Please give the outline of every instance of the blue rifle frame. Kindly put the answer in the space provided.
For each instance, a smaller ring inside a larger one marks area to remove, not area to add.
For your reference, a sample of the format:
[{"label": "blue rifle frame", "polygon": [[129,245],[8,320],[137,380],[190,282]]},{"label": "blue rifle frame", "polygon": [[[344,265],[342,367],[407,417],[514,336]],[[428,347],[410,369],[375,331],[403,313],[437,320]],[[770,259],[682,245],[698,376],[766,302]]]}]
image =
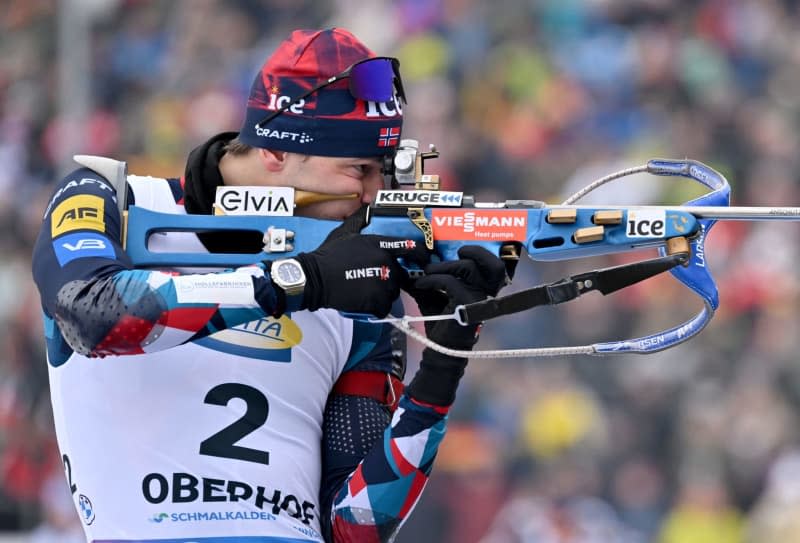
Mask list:
[{"label": "blue rifle frame", "polygon": [[[523,246],[530,259],[545,261],[564,260],[655,247],[664,255],[666,240],[673,238],[688,238],[692,255],[687,265],[676,268],[670,272],[702,299],[704,307],[693,319],[671,329],[637,339],[596,344],[596,352],[654,352],[682,342],[696,334],[710,321],[719,303],[717,288],[705,262],[703,249],[706,236],[716,220],[698,218],[686,209],[693,206],[729,206],[730,186],[721,174],[698,161],[657,159],[647,162],[646,171],[655,175],[685,177],[704,185],[710,192],[675,209],[668,206],[656,208],[663,211],[663,223],[650,230],[642,230],[634,215],[649,206],[552,206],[536,201],[509,201],[505,203],[459,207],[422,207],[421,211],[434,232],[433,251],[441,260],[455,260],[460,247],[469,244],[483,246],[499,256],[508,245]],[[155,212],[133,205],[128,208],[125,247],[136,268],[179,268],[236,267],[315,250],[340,222],[305,217],[178,215]],[[270,229],[284,229],[294,232],[293,249],[276,253],[213,253],[157,252],[148,248],[149,239],[162,232],[255,231],[261,234]],[[363,232],[413,239],[425,244],[425,234],[406,214],[386,214],[376,210]],[[601,225],[599,238],[581,238],[580,233],[592,231],[597,234],[596,213],[619,209],[617,222]],[[553,213],[559,210],[574,210],[574,218],[565,223],[552,221]],[[448,232],[443,236],[437,236],[436,232]]]}]

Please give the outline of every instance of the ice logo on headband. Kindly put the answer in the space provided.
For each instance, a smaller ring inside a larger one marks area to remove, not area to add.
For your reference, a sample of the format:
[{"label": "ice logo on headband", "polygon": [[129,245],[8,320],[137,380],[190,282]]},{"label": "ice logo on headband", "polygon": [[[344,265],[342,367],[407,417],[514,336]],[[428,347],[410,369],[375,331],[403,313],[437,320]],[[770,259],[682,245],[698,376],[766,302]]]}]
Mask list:
[{"label": "ice logo on headband", "polygon": [[[402,102],[395,92],[390,100],[384,102],[370,101],[366,101],[367,106],[366,115],[367,118],[375,118],[382,117],[391,118],[403,115]],[[271,111],[277,111],[284,107],[287,103],[291,104],[286,110],[292,113],[299,115],[304,114],[304,107],[307,100],[301,99],[293,103],[291,97],[286,95],[279,95],[275,93],[270,93],[270,100],[267,109]],[[264,130],[256,126],[256,131],[259,136],[270,137],[258,132],[264,132]]]},{"label": "ice logo on headband", "polygon": [[[402,102],[396,93],[395,93],[390,101],[382,102],[370,101],[366,101],[367,106],[366,115],[367,118],[376,118],[381,117],[392,118],[403,115]],[[268,109],[272,111],[278,110],[291,101],[291,97],[284,95],[279,96],[271,92]],[[302,115],[304,112],[305,100],[299,100],[286,109],[292,113]],[[271,137],[258,132],[268,132],[256,126],[256,131],[259,136]]]},{"label": "ice logo on headband", "polygon": [[303,109],[307,100],[303,99],[300,99],[293,102],[291,97],[287,95],[279,95],[274,92],[269,93],[270,100],[267,109],[271,111],[275,111],[283,108],[286,104],[290,104],[287,110],[298,115],[303,114]]},{"label": "ice logo on headband", "polygon": [[403,115],[401,100],[398,99],[397,93],[395,93],[390,101],[384,102],[367,101],[366,118],[386,117],[390,118]]}]

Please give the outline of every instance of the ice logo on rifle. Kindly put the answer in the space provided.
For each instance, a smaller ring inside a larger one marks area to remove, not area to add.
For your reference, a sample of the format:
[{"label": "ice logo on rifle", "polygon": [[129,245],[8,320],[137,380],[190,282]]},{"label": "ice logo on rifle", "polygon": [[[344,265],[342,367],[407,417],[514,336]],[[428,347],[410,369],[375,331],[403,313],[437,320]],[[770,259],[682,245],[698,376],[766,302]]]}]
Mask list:
[{"label": "ice logo on rifle", "polygon": [[92,503],[88,497],[82,494],[80,494],[78,499],[78,503],[81,516],[83,522],[87,525],[91,525],[95,519],[95,514]]},{"label": "ice logo on rifle", "polygon": [[626,235],[630,238],[639,238],[660,237],[665,235],[665,227],[666,219],[664,210],[632,210],[628,212]]}]

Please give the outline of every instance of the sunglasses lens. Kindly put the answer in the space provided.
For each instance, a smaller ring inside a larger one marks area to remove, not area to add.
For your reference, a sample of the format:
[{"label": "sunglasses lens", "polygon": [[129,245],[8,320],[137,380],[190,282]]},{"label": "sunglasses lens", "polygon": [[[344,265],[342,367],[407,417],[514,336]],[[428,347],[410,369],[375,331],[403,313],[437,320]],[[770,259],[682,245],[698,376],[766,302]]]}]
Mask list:
[{"label": "sunglasses lens", "polygon": [[395,70],[391,59],[384,58],[368,59],[352,67],[350,75],[350,91],[354,97],[364,100],[380,102],[387,102],[393,97],[394,89]]}]

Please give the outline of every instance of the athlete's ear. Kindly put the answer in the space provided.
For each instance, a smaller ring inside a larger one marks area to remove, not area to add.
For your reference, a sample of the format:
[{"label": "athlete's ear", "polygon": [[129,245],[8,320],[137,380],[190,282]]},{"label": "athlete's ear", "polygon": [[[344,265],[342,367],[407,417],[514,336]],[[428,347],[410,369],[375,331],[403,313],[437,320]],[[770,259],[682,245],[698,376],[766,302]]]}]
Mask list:
[{"label": "athlete's ear", "polygon": [[276,150],[264,149],[257,149],[259,158],[263,164],[267,171],[277,173],[282,171],[285,169],[289,152]]}]

